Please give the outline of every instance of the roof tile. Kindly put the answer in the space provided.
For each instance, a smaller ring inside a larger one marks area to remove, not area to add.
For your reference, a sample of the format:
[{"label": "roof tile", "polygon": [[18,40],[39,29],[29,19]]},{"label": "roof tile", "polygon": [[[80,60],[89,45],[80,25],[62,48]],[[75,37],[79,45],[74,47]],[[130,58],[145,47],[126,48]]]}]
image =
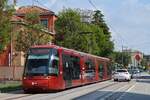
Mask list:
[{"label": "roof tile", "polygon": [[11,21],[23,21],[23,19],[15,15],[14,14],[11,18]]},{"label": "roof tile", "polygon": [[30,12],[35,11],[36,11],[41,14],[52,14],[53,15],[55,13],[47,9],[39,7],[40,6],[22,6],[24,7],[20,7],[20,8],[16,10],[16,14],[19,15],[23,15]]}]

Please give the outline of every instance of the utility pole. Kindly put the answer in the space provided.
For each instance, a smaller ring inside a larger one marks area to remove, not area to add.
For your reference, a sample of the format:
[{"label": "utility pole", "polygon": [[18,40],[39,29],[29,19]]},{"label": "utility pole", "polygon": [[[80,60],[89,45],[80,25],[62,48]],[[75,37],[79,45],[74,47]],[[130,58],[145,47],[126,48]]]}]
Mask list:
[{"label": "utility pole", "polygon": [[13,5],[16,10],[17,8],[16,3],[17,5],[17,0],[13,0]]},{"label": "utility pole", "polygon": [[13,0],[13,5],[16,6],[17,0]]},{"label": "utility pole", "polygon": [[[10,57],[10,67],[12,68],[13,67],[13,76],[12,77],[14,81],[15,75],[15,66],[13,66],[13,36],[14,29],[14,25],[12,25],[12,30],[10,34],[11,36],[11,44]],[[16,6],[17,0],[13,0],[13,5],[16,10]]]},{"label": "utility pole", "polygon": [[124,65],[123,60],[124,60],[123,57],[124,56],[123,53],[123,44],[122,47],[122,65]]},{"label": "utility pole", "polygon": [[[12,56],[13,50],[13,45],[12,40],[13,42],[12,35],[13,37],[12,33],[13,35],[12,31],[13,32],[13,28],[12,26],[12,30],[10,33],[10,48],[9,61],[9,66],[12,67],[12,58],[13,54]],[[15,8],[16,4],[16,0],[13,0],[13,5]]]}]

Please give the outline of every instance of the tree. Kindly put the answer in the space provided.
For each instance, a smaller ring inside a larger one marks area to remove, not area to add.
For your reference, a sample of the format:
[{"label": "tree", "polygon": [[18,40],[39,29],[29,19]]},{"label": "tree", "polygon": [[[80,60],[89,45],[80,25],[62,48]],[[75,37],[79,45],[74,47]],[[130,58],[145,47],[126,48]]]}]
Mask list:
[{"label": "tree", "polygon": [[109,29],[108,27],[104,20],[103,16],[104,18],[104,16],[101,12],[100,10],[95,10],[97,11],[94,11],[93,19],[92,23],[99,26],[99,27],[103,29],[104,34],[110,36],[111,32],[110,34]]},{"label": "tree", "polygon": [[94,24],[84,23],[81,21],[81,17],[80,13],[76,10],[70,9],[64,9],[63,11],[58,14],[58,18],[56,22],[56,32],[55,43],[58,45],[63,46],[68,48],[73,49],[80,51],[89,53],[100,56],[105,56],[109,55],[112,51],[113,45],[111,44],[113,44],[106,36],[103,31],[99,26]]},{"label": "tree", "polygon": [[92,23],[95,25],[96,25],[103,30],[103,32],[105,36],[103,39],[104,40],[100,40],[104,42],[102,43],[99,42],[99,46],[102,47],[102,50],[100,54],[98,55],[106,56],[110,55],[113,51],[114,47],[114,44],[111,40],[111,32],[109,32],[109,29],[106,23],[105,22],[103,17],[105,16],[100,12],[102,11],[99,10],[95,10],[97,11],[94,11],[93,19]]},{"label": "tree", "polygon": [[22,51],[26,53],[29,47],[33,45],[35,45],[46,44],[51,41],[52,37],[48,34],[46,34],[40,30],[44,29],[44,28],[40,23],[39,13],[36,11],[32,11],[28,13],[25,16],[25,23],[27,24],[25,24],[23,29],[18,32],[18,34],[16,34],[16,42],[15,49],[18,51]]},{"label": "tree", "polygon": [[111,57],[113,60],[115,62],[119,64],[122,64],[125,68],[125,66],[129,66],[128,65],[131,61],[131,57],[128,53],[124,52],[114,52],[111,56]]},{"label": "tree", "polygon": [[88,40],[88,36],[84,35],[81,36],[82,32],[88,31],[89,29],[89,27],[88,26],[81,23],[80,19],[80,15],[77,11],[70,9],[64,9],[63,11],[59,13],[58,18],[56,22],[56,32],[55,43],[58,45],[73,49],[81,51],[88,52],[88,46],[87,48]]},{"label": "tree", "polygon": [[146,59],[143,58],[141,62],[141,66],[142,66],[144,70],[148,70],[149,68],[148,60],[147,62]]},{"label": "tree", "polygon": [[12,15],[14,10],[13,7],[14,6],[8,5],[8,0],[0,0],[0,52],[3,52],[1,51],[5,48],[4,47],[8,46],[9,42],[10,44],[10,38],[11,26],[11,22],[10,19],[11,21],[11,17]]}]

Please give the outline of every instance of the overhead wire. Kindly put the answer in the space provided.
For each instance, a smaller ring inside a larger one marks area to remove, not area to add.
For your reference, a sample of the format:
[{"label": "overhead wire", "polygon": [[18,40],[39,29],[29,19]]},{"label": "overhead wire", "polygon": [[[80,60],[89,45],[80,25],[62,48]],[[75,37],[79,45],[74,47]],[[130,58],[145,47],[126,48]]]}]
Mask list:
[{"label": "overhead wire", "polygon": [[97,10],[97,8],[94,3],[90,0],[87,1]]},{"label": "overhead wire", "polygon": [[[119,39],[120,43],[124,46],[125,45],[129,45],[125,39],[120,35],[122,34],[120,34],[115,30],[117,29],[115,29],[110,25],[107,23],[113,32],[114,33],[116,34]],[[48,9],[49,11],[50,9],[48,7],[43,4],[38,0],[32,0],[34,1],[40,5]],[[88,0],[88,1],[93,8],[97,10],[98,10],[96,6],[93,2],[92,0]]]},{"label": "overhead wire", "polygon": [[51,9],[50,9],[38,0],[32,0],[34,1],[40,5],[41,6],[51,11]]},{"label": "overhead wire", "polygon": [[[129,45],[127,41],[121,36],[122,35],[115,30],[117,29],[115,29],[110,25],[107,23],[113,32],[114,33],[116,34],[119,39],[118,39],[120,43],[124,46],[124,45],[133,46],[133,45]],[[88,0],[89,4],[96,10],[98,10],[96,6],[93,2],[92,0]],[[50,9],[38,0],[31,0],[34,1],[40,5],[48,9],[49,11]],[[137,45],[139,45],[138,43]],[[116,42],[117,42],[117,41],[116,40]],[[144,43],[143,42],[143,44],[144,44]],[[136,45],[134,45],[134,46],[135,46]]]},{"label": "overhead wire", "polygon": [[113,32],[114,33],[116,34],[119,39],[119,43],[120,41],[122,45],[129,45],[126,40],[122,37],[120,33],[116,31],[116,29],[109,24],[107,22],[107,24],[111,29]]},{"label": "overhead wire", "polygon": [[[115,33],[119,38],[120,43],[121,41],[122,46],[124,46],[124,44],[128,44],[122,36],[117,32],[116,31],[112,26],[107,23],[107,24],[111,29],[112,31],[113,29],[113,33]],[[96,6],[92,1],[93,0],[88,0],[89,3],[97,10],[98,10]],[[122,43],[125,42],[127,43]]]}]

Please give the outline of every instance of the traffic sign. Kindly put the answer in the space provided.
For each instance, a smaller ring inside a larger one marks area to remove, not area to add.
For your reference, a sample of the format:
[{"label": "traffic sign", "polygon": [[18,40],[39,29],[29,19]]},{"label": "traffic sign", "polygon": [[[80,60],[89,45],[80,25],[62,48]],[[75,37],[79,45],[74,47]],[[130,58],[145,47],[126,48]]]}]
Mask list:
[{"label": "traffic sign", "polygon": [[141,58],[139,54],[137,54],[136,53],[135,58],[138,62],[139,60],[140,62]]}]

